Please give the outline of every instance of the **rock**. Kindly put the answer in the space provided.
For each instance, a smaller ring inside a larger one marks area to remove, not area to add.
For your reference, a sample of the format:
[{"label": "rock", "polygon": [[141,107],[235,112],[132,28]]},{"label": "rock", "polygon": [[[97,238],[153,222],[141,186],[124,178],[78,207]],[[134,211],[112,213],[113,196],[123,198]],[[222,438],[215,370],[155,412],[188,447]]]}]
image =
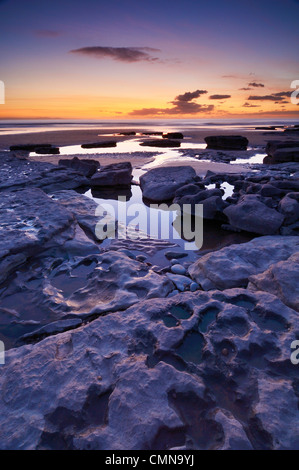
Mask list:
[{"label": "rock", "polygon": [[96,231],[96,226],[100,219],[100,218],[96,213],[98,205],[94,200],[75,191],[69,190],[65,190],[61,191],[54,192],[50,197],[55,201],[57,201],[63,206],[71,213],[77,221],[79,225],[84,231],[87,235],[93,239],[98,242],[95,231]]},{"label": "rock", "polygon": [[142,135],[151,136],[162,136],[163,134],[163,132],[157,131],[150,131],[148,132],[142,132],[141,136]]},{"label": "rock", "polygon": [[246,150],[248,145],[248,139],[244,137],[235,135],[227,136],[226,134],[222,136],[209,136],[204,139],[207,144],[207,149],[228,150]]},{"label": "rock", "polygon": [[184,135],[182,133],[178,132],[170,132],[162,135],[163,139],[184,139]]},{"label": "rock", "polygon": [[34,151],[37,154],[47,155],[50,154],[60,154],[60,149],[57,147],[36,147]]},{"label": "rock", "polygon": [[156,139],[152,140],[147,140],[141,143],[140,142],[140,146],[151,147],[160,147],[165,148],[180,147],[181,143],[176,140],[164,139]]},{"label": "rock", "polygon": [[[26,189],[14,192],[2,192],[0,203],[0,217],[1,221],[0,232],[0,251],[13,255],[22,253],[26,258],[43,250],[47,247],[47,243],[58,237],[70,228],[74,221],[73,215],[58,203],[54,202],[43,191],[36,189]],[[25,260],[21,256],[20,263]],[[67,236],[71,238],[70,231]]]},{"label": "rock", "polygon": [[290,162],[294,161],[295,162],[299,162],[299,143],[298,146],[293,148],[281,148],[277,150],[273,153],[273,162],[275,163],[286,162]]},{"label": "rock", "polygon": [[10,154],[5,153],[1,153],[1,163],[2,163],[0,175],[0,191],[6,190],[8,189],[13,191],[31,187],[41,188],[46,192],[51,192],[64,189],[73,189],[83,187],[89,185],[89,180],[77,172],[71,169],[68,169],[48,163],[32,161],[22,160],[15,158]]},{"label": "rock", "polygon": [[266,197],[279,197],[284,193],[280,189],[270,184],[265,184],[261,187],[260,192],[261,196]]},{"label": "rock", "polygon": [[102,141],[104,142],[100,142],[83,144],[80,146],[84,149],[101,148],[117,147],[117,142],[115,141]]},{"label": "rock", "polygon": [[192,280],[184,275],[167,273],[167,277],[173,282],[178,290],[183,292],[192,282]]},{"label": "rock", "polygon": [[130,162],[120,162],[122,163],[111,164],[103,167],[91,177],[91,187],[112,187],[116,186],[121,187],[130,186],[132,179],[132,166]]},{"label": "rock", "polygon": [[273,157],[275,152],[280,149],[290,149],[299,146],[299,140],[297,141],[284,141],[272,140],[274,141],[269,141],[266,146],[266,152],[269,156]]},{"label": "rock", "polygon": [[268,269],[262,273],[255,275],[249,277],[248,289],[254,290],[265,291],[276,295],[283,303],[299,312],[299,252],[292,254],[288,259],[270,265]]},{"label": "rock", "polygon": [[180,264],[178,260],[176,259],[172,259],[171,258],[170,263],[172,266],[178,264]]},{"label": "rock", "polygon": [[249,242],[236,245],[229,246],[217,251],[209,253],[203,256],[189,267],[189,273],[192,278],[201,285],[204,290],[219,289],[221,290],[233,287],[243,287],[247,286],[249,277],[266,271],[272,264],[286,260],[299,249],[299,237],[267,236],[254,239]]},{"label": "rock", "polygon": [[20,151],[35,152],[36,148],[49,148],[49,149],[53,146],[50,144],[26,144],[24,145],[14,145],[10,146],[10,151]]},{"label": "rock", "polygon": [[129,132],[124,132],[118,133],[118,135],[127,136],[135,136],[136,134],[136,132],[134,131],[127,131]]},{"label": "rock", "polygon": [[192,282],[190,285],[190,291],[193,292],[194,292],[199,289],[199,285],[195,282]]},{"label": "rock", "polygon": [[178,198],[189,195],[194,195],[198,193],[202,190],[205,190],[205,186],[202,184],[194,184],[190,183],[192,184],[188,184],[181,187],[175,192],[175,197]]},{"label": "rock", "polygon": [[283,215],[278,212],[274,209],[267,207],[256,195],[245,195],[240,198],[237,204],[228,206],[223,212],[229,220],[229,224],[239,229],[263,235],[268,235],[277,233],[277,232],[283,223],[284,219]]},{"label": "rock", "polygon": [[77,157],[72,158],[74,159],[63,159],[59,160],[59,165],[69,168],[71,168],[77,171],[81,174],[87,177],[91,177],[98,169],[100,167],[100,163],[98,161],[90,159],[80,159]]},{"label": "rock", "polygon": [[298,221],[299,217],[299,193],[288,193],[280,202],[278,206],[278,211],[283,214],[285,218],[284,220],[284,224],[286,225],[290,225]]},{"label": "rock", "polygon": [[221,425],[225,431],[225,441],[222,446],[220,450],[254,450],[243,428],[241,423],[236,419],[234,417],[231,413],[226,410],[220,410],[216,412],[215,418],[217,422],[221,424]]},{"label": "rock", "polygon": [[227,205],[222,199],[221,197],[217,196],[212,196],[200,202],[203,204],[203,218],[209,220],[221,220],[222,218],[222,214],[223,210]]},{"label": "rock", "polygon": [[189,166],[178,166],[174,167],[159,167],[148,171],[140,177],[140,185],[143,193],[143,197],[150,200],[159,202],[173,199],[176,191],[179,187],[192,182],[196,174],[195,170]]},{"label": "rock", "polygon": [[23,253],[13,254],[9,255],[8,252],[4,252],[2,256],[0,252],[0,284],[2,284],[9,276],[10,275],[14,273],[16,269],[17,268],[26,262],[27,258]]},{"label": "rock", "polygon": [[165,257],[169,260],[176,259],[180,259],[185,257],[189,255],[186,252],[182,251],[176,252],[178,251],[168,251],[166,252],[165,253]]},{"label": "rock", "polygon": [[[155,451],[182,448],[195,450],[238,449],[275,450],[298,449],[298,401],[295,377],[297,369],[290,361],[290,345],[295,337],[298,314],[286,306],[275,296],[264,292],[250,292],[244,289],[233,289],[222,292],[202,292],[178,294],[171,298],[143,301],[126,310],[100,317],[76,329],[46,338],[39,342],[6,351],[6,364],[1,368],[0,383],[0,420],[1,426],[0,449],[119,450],[146,449]],[[227,356],[222,354],[223,349],[227,349]]]},{"label": "rock", "polygon": [[174,264],[171,268],[171,272],[174,274],[184,275],[186,274],[186,270],[182,265],[178,264]]},{"label": "rock", "polygon": [[63,320],[51,323],[45,326],[23,336],[19,339],[18,343],[28,343],[43,339],[48,336],[55,335],[78,327],[82,324],[82,320],[80,318],[74,319]]}]

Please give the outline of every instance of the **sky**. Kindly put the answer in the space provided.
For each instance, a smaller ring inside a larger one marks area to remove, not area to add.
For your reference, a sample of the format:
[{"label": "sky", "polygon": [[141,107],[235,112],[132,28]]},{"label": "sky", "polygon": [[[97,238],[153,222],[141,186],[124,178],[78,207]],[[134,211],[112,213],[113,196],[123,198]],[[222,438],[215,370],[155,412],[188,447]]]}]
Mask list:
[{"label": "sky", "polygon": [[292,82],[299,79],[299,0],[149,0],[50,0],[0,0],[0,79],[5,85],[5,103],[0,105],[0,119],[113,119],[186,118],[277,117],[299,118],[299,106],[290,100]]}]

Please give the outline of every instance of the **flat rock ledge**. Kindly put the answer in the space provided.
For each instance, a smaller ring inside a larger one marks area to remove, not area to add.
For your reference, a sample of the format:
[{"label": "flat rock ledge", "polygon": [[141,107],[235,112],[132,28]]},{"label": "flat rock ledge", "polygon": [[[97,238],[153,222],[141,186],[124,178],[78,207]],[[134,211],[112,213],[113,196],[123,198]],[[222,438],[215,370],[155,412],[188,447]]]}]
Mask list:
[{"label": "flat rock ledge", "polygon": [[170,299],[145,300],[124,311],[115,312],[72,330],[49,337],[35,344],[8,351],[0,378],[0,417],[1,424],[0,445],[1,449],[146,449],[167,450],[179,447],[183,449],[298,449],[298,392],[297,367],[290,362],[290,345],[298,333],[298,314],[286,306],[274,295],[264,292],[250,292],[244,289],[179,294]]}]

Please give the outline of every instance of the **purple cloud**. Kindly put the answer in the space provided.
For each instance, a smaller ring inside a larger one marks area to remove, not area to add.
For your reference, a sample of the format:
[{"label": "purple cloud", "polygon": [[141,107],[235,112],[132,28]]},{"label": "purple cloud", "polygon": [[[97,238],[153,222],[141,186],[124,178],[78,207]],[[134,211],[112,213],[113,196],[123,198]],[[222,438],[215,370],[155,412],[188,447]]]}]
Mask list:
[{"label": "purple cloud", "polygon": [[60,36],[63,34],[61,31],[49,30],[36,30],[35,29],[34,34],[40,37],[50,37],[52,38]]},{"label": "purple cloud", "polygon": [[208,98],[214,100],[219,100],[231,98],[231,95],[219,94],[214,94],[216,95],[212,95]]},{"label": "purple cloud", "polygon": [[265,87],[265,85],[261,83],[253,82],[252,82],[247,85],[250,87],[257,87],[255,88],[261,87]]},{"label": "purple cloud", "polygon": [[84,47],[79,49],[71,50],[70,53],[77,54],[94,57],[98,59],[110,58],[117,61],[120,61],[129,63],[143,61],[151,62],[155,62],[159,60],[157,57],[153,57],[151,53],[161,52],[160,50],[148,47],[108,47],[96,46],[94,47]]},{"label": "purple cloud", "polygon": [[178,101],[187,102],[200,97],[202,94],[206,94],[209,92],[206,90],[197,90],[193,92],[186,92],[183,94],[179,95],[176,97],[174,102]]}]

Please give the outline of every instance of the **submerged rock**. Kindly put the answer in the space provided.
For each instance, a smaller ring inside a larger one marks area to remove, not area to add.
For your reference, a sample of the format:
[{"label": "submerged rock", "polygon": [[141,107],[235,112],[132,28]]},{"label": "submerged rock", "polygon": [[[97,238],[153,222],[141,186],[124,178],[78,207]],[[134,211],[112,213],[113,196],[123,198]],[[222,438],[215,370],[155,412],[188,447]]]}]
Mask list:
[{"label": "submerged rock", "polygon": [[104,142],[100,142],[83,144],[80,146],[84,149],[101,148],[117,147],[117,142],[115,141],[102,141]]},{"label": "submerged rock", "polygon": [[147,140],[141,143],[140,142],[140,146],[158,147],[167,148],[176,147],[180,147],[180,142],[176,141],[178,140],[163,139],[159,140],[160,139],[156,139],[154,140]]}]

